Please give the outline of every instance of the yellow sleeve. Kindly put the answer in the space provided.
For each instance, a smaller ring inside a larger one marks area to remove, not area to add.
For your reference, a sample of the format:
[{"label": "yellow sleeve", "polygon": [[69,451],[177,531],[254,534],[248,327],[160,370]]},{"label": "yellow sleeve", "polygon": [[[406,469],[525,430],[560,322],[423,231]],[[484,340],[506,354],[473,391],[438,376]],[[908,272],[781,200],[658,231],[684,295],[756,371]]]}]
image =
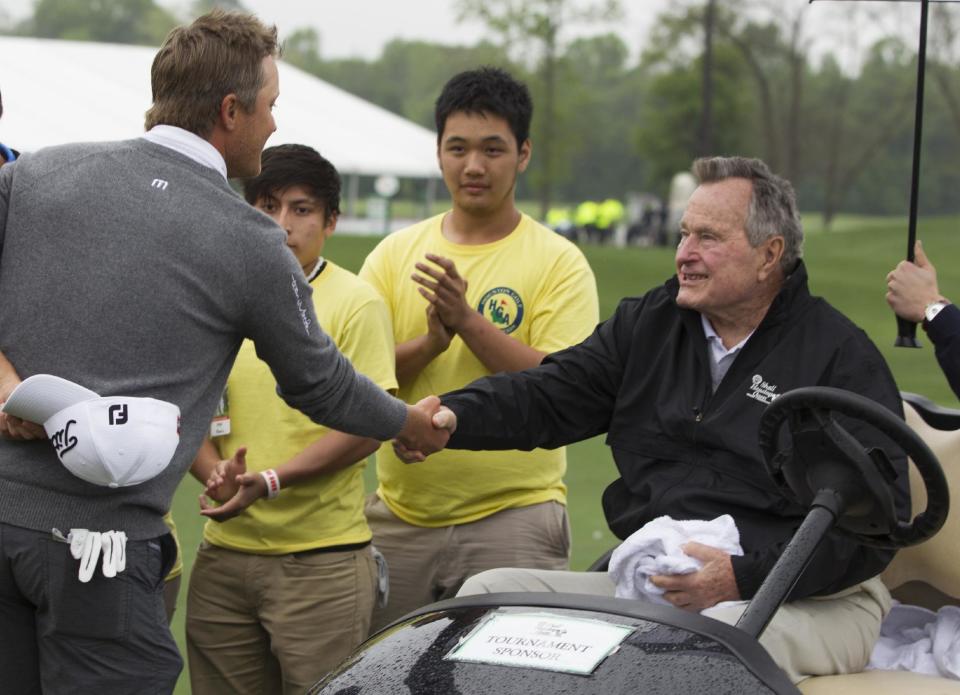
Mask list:
[{"label": "yellow sleeve", "polygon": [[586,259],[578,249],[571,246],[558,259],[539,288],[531,323],[530,334],[530,346],[548,354],[579,343],[591,334],[599,321],[599,304],[595,277]]},{"label": "yellow sleeve", "polygon": [[395,392],[398,387],[395,374],[395,354],[392,324],[385,302],[378,296],[371,296],[369,300],[361,303],[347,320],[338,338],[337,344],[342,353],[349,358],[355,369],[369,378],[384,390]]},{"label": "yellow sleeve", "polygon": [[381,241],[367,256],[358,274],[360,278],[366,282],[383,298],[389,315],[395,315],[395,310],[393,296],[393,280],[392,265],[385,259],[390,255],[387,249],[389,237]]}]

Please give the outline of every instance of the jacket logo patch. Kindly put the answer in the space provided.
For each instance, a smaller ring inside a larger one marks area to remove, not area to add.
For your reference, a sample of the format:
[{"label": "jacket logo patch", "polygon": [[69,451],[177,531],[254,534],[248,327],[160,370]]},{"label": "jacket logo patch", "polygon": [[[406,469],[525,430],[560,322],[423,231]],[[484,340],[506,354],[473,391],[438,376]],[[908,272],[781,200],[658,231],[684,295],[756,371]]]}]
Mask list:
[{"label": "jacket logo patch", "polygon": [[747,397],[768,405],[774,401],[780,394],[776,393],[778,387],[765,381],[761,375],[757,374],[752,377],[751,385],[746,395]]},{"label": "jacket logo patch", "polygon": [[508,334],[516,330],[522,321],[524,310],[524,304],[519,294],[511,288],[505,287],[498,287],[485,292],[478,305],[477,310],[499,329]]}]

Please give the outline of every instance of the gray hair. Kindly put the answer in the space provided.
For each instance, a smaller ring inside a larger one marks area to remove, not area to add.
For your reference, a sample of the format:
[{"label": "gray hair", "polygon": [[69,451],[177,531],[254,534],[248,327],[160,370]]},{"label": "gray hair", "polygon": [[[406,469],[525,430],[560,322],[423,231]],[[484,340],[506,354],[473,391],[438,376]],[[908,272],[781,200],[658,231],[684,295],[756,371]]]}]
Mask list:
[{"label": "gray hair", "polygon": [[746,235],[751,246],[756,247],[773,236],[783,236],[784,248],[780,266],[786,275],[792,272],[798,260],[802,258],[803,233],[793,187],[790,182],[772,173],[762,160],[742,157],[713,157],[694,160],[692,171],[700,184],[720,181],[730,178],[743,178],[752,182],[752,191],[745,224]]}]

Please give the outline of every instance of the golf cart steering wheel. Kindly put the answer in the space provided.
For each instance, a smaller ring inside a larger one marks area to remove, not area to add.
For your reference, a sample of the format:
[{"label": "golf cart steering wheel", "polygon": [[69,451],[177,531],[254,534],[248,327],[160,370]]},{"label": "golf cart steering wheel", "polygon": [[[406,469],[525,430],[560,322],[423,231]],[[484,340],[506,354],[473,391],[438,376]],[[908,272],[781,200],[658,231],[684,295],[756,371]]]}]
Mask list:
[{"label": "golf cart steering wheel", "polygon": [[[769,405],[760,420],[759,442],[767,470],[787,499],[796,499],[807,509],[813,502],[831,498],[837,501],[835,512],[840,512],[836,525],[867,546],[898,548],[920,543],[934,535],[944,525],[949,509],[949,489],[943,472],[935,456],[919,435],[890,410],[855,393],[831,387],[803,387],[784,393]],[[882,448],[868,449],[836,422],[831,413],[837,413],[871,425],[901,447],[914,463],[923,480],[927,495],[927,508],[909,523],[897,520],[891,489],[896,479],[896,472]],[[793,444],[792,451],[778,451],[778,436],[783,422],[788,420]]]}]

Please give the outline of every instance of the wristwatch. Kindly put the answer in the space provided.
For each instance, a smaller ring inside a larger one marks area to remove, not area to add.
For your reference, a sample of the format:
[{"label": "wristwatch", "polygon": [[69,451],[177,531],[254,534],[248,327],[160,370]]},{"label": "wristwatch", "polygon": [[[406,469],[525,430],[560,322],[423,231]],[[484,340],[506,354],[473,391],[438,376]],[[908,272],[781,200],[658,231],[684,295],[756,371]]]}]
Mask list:
[{"label": "wristwatch", "polygon": [[943,300],[938,300],[933,302],[932,302],[926,306],[924,311],[925,321],[928,323],[932,322],[939,312],[945,308],[949,303]]}]

